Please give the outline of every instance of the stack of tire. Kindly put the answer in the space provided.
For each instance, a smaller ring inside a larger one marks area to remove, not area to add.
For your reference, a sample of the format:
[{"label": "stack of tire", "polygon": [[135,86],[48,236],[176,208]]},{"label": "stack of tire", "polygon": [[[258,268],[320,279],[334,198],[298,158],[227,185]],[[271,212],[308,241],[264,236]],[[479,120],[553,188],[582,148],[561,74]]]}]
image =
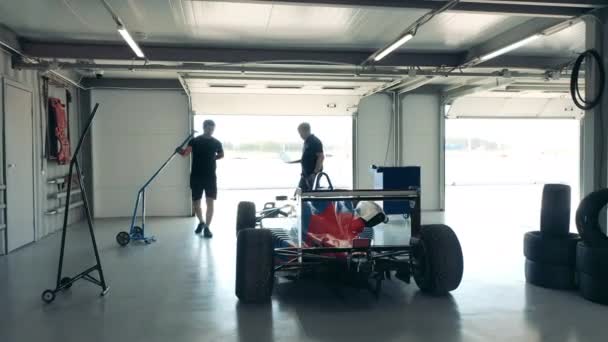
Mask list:
[{"label": "stack of tire", "polygon": [[600,223],[600,212],[608,203],[608,189],[602,189],[589,195],[583,199],[576,213],[576,223],[578,231],[583,241],[578,243],[576,253],[576,268],[579,290],[582,296],[587,299],[594,302],[608,305],[608,237],[602,230]]},{"label": "stack of tire", "polygon": [[576,261],[577,245],[580,240],[579,236],[569,232],[571,207],[571,189],[568,185],[556,184],[548,184],[543,188],[540,227],[540,231],[527,232],[524,237],[525,273],[526,281],[531,284],[547,288],[565,290],[576,288]]}]

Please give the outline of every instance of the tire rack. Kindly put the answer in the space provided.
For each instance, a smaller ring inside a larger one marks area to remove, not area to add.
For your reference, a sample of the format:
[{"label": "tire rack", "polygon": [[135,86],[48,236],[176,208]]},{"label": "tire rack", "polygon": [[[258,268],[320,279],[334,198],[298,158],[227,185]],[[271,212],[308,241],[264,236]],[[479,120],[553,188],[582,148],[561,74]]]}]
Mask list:
[{"label": "tire rack", "polygon": [[[66,190],[68,182],[67,181],[69,176],[65,174],[65,176],[53,178],[47,180],[47,184],[52,185],[56,185],[56,192],[48,194],[47,198],[50,201],[56,201],[57,206],[47,210],[45,215],[56,215],[65,212],[65,202],[64,202],[67,197],[67,190]],[[81,207],[85,204],[81,197],[81,189],[74,189],[70,192],[72,196],[79,195],[80,198],[75,199],[71,199],[71,203],[69,207],[70,210]],[[73,186],[79,184],[72,184]]]}]

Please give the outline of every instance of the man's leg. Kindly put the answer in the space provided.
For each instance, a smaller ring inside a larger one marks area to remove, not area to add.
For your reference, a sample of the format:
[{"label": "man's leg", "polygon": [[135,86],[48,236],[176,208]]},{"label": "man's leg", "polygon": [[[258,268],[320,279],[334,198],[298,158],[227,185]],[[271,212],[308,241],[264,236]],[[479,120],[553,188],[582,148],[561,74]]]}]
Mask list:
[{"label": "man's leg", "polygon": [[214,210],[214,203],[217,197],[217,182],[215,177],[211,177],[205,185],[206,209],[206,221],[204,235],[207,238],[211,238],[213,235],[210,229],[210,226],[213,218]]},{"label": "man's leg", "polygon": [[199,221],[199,223],[200,223],[204,222],[202,216],[201,199],[197,200],[194,200],[193,203],[193,207],[195,214]]},{"label": "man's leg", "polygon": [[211,224],[214,212],[214,203],[215,199],[207,197],[206,200],[206,221],[207,226],[210,226]]},{"label": "man's leg", "polygon": [[203,215],[202,214],[201,201],[203,193],[203,189],[200,183],[191,180],[191,183],[193,207],[195,214],[199,221],[195,233],[197,234],[201,233],[204,227]]}]

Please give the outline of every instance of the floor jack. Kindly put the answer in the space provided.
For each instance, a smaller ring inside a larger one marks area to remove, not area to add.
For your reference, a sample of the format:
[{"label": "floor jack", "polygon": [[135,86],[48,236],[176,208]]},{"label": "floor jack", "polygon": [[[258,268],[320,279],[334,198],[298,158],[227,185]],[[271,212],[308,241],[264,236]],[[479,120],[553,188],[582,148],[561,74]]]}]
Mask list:
[{"label": "floor jack", "polygon": [[[156,241],[155,236],[145,236],[145,224],[146,210],[145,205],[146,189],[160,173],[170,162],[183,146],[189,142],[196,132],[196,131],[188,136],[174,151],[164,163],[160,167],[144,184],[138,191],[130,227],[129,232],[123,231],[119,232],[116,237],[116,240],[119,245],[124,247],[132,241],[143,241],[146,245]],[[141,210],[141,226],[137,226],[137,218],[139,210]]]}]

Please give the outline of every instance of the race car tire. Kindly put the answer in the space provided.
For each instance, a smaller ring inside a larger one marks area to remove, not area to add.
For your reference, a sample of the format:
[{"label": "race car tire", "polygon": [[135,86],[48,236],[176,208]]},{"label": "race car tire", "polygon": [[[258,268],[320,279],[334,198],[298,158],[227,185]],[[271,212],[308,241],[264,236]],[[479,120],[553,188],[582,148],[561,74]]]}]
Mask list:
[{"label": "race car tire", "polygon": [[274,256],[273,239],[271,231],[264,229],[254,229],[248,228],[240,231],[237,237],[236,276],[235,293],[239,300],[246,303],[264,302],[270,299],[274,283]]},{"label": "race car tire", "polygon": [[256,210],[254,202],[239,202],[237,209],[236,230],[237,236],[241,230],[249,228],[256,228]]},{"label": "race car tire", "polygon": [[576,250],[576,268],[577,272],[585,273],[590,276],[608,279],[608,248],[596,248],[588,246],[582,242],[578,242]]},{"label": "race car tire", "polygon": [[575,271],[573,267],[555,265],[538,262],[526,259],[525,264],[525,277],[527,282],[533,285],[553,289],[567,290],[575,288]]},{"label": "race car tire", "polygon": [[546,235],[540,232],[536,231],[534,232],[529,232],[524,235],[524,256],[531,261],[558,266],[566,266],[571,268],[575,266],[576,260],[576,253],[577,245],[581,238],[576,234],[571,233],[563,237],[558,237]]},{"label": "race car tire", "polygon": [[561,184],[546,184],[543,189],[542,198],[541,213],[540,230],[544,235],[559,236],[567,236],[569,232],[570,228],[571,200],[571,190],[570,186]]},{"label": "race car tire", "polygon": [[608,236],[603,232],[599,222],[599,214],[601,210],[608,202],[608,189],[603,189],[592,193],[582,200],[577,210],[575,219],[578,232],[587,246],[596,247],[608,247]]},{"label": "race car tire", "polygon": [[445,295],[449,292],[455,290],[460,284],[463,274],[463,256],[461,246],[457,237],[451,228],[445,225],[424,225],[421,229],[419,238],[413,238],[411,243],[412,249],[413,272],[415,281],[422,292],[438,296]]},{"label": "race car tire", "polygon": [[605,290],[608,288],[608,277],[601,278],[590,275],[582,272],[578,272],[578,282],[579,292],[582,297],[588,300],[599,304],[608,305],[608,291]]}]

